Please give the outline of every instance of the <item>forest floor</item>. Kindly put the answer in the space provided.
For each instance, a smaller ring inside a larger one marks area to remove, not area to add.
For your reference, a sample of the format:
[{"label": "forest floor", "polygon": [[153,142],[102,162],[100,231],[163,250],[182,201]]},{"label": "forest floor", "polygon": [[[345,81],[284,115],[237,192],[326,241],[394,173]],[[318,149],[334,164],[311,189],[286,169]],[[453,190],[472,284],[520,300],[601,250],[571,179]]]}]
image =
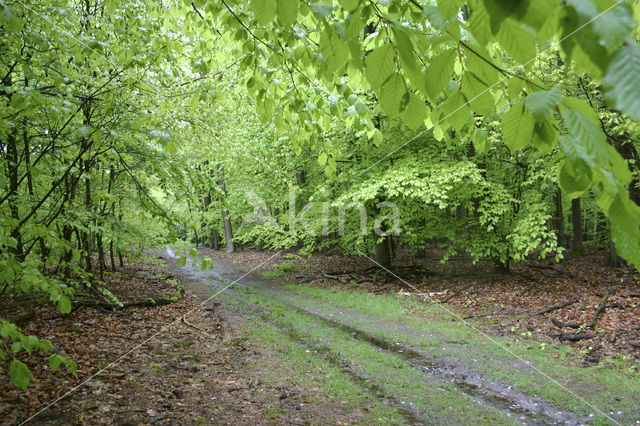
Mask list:
[{"label": "forest floor", "polygon": [[[202,249],[214,259],[214,270],[177,266],[167,251],[162,261],[131,264],[106,278],[108,287],[124,302],[165,299],[175,293],[177,282],[185,286],[184,298],[169,305],[132,307],[111,312],[98,307],[80,306],[69,315],[59,316],[52,307],[38,308],[34,319],[23,326],[25,332],[52,339],[56,350],[78,362],[78,380],[66,373],[48,373],[46,358],[35,355],[26,362],[37,377],[25,392],[12,387],[5,375],[0,376],[0,424],[17,424],[37,414],[32,422],[52,424],[237,424],[416,423],[612,423],[634,424],[640,422],[640,375],[638,371],[638,287],[632,270],[601,268],[602,254],[596,252],[555,265],[516,266],[511,274],[494,274],[489,266],[456,259],[446,265],[426,259],[417,259],[404,252],[392,270],[403,279],[376,270],[365,257],[315,255],[310,258],[293,253],[243,251],[232,255]],[[561,343],[556,333],[595,334],[594,338]],[[555,326],[550,320],[587,324],[577,329]],[[587,326],[600,306],[604,306],[593,330]],[[568,302],[572,304],[536,315],[538,311]],[[447,304],[435,304],[431,299],[448,300]]]},{"label": "forest floor", "polygon": [[560,264],[550,260],[534,261],[514,265],[510,273],[495,272],[487,261],[474,264],[468,259],[454,257],[445,264],[439,263],[444,252],[437,250],[428,250],[423,257],[417,257],[404,250],[399,252],[390,271],[384,272],[373,261],[362,256],[351,256],[315,254],[311,257],[285,252],[273,256],[276,252],[244,251],[232,255],[203,249],[204,254],[220,259],[228,259],[247,267],[269,261],[255,270],[269,277],[283,276],[291,282],[322,288],[358,289],[377,294],[394,294],[398,297],[407,297],[430,303],[443,303],[462,320],[472,320],[473,324],[481,324],[496,334],[528,337],[544,343],[563,343],[582,350],[585,362],[596,363],[604,356],[623,356],[640,363],[640,277],[633,268],[611,268],[606,266],[606,251],[590,248],[584,256],[567,256]]}]

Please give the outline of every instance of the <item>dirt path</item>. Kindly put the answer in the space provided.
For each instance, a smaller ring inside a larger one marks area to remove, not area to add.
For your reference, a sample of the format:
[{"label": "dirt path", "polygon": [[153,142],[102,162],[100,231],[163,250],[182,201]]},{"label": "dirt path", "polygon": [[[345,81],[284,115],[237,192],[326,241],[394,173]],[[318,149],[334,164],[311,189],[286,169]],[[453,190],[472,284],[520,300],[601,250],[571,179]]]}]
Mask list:
[{"label": "dirt path", "polygon": [[[392,309],[385,310],[382,298],[362,298],[361,294],[336,295],[330,292],[310,291],[242,271],[242,266],[217,261],[214,269],[205,271],[190,267],[171,268],[204,298],[222,292],[216,297],[227,323],[256,345],[272,350],[264,373],[267,381],[278,380],[279,369],[286,369],[293,379],[285,385],[320,388],[314,401],[325,400],[326,405],[361,407],[364,412],[351,420],[366,422],[380,420],[413,424],[440,423],[580,424],[595,420],[607,423],[635,423],[640,416],[633,408],[638,406],[638,396],[632,388],[627,395],[623,389],[610,400],[593,400],[588,393],[602,393],[600,379],[587,373],[579,377],[570,366],[548,369],[545,362],[563,364],[551,353],[536,357],[536,363],[518,354],[517,343],[500,341],[460,327],[446,313],[440,312],[430,322],[421,317],[392,315]],[[326,380],[313,377],[314,366],[329,369],[337,376]],[[292,415],[284,409],[277,417],[286,420]],[[170,260],[175,253],[169,248],[164,256]],[[342,389],[336,389],[336,383],[343,383]]]}]

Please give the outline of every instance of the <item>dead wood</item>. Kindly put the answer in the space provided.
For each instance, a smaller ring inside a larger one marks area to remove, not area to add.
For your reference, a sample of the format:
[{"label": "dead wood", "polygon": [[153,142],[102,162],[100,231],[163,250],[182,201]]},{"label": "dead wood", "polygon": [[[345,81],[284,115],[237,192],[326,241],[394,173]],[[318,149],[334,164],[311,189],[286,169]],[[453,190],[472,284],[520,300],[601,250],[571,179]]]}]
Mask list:
[{"label": "dead wood", "polygon": [[533,313],[532,316],[536,316],[551,312],[571,305],[578,302],[581,299],[575,299],[568,301],[564,302],[560,302],[543,309],[540,310]]},{"label": "dead wood", "polygon": [[593,329],[594,329],[601,314],[603,313],[606,308],[606,303],[609,297],[615,293],[615,290],[609,290],[602,298],[594,314],[594,316],[592,320],[587,326],[588,328]]},{"label": "dead wood", "polygon": [[580,327],[581,325],[582,324],[576,323],[571,323],[563,322],[559,320],[556,318],[552,318],[551,321],[553,324],[560,328],[572,328],[576,329]]},{"label": "dead wood", "polygon": [[521,311],[508,311],[506,312],[497,312],[491,313],[477,314],[471,315],[464,317],[464,319],[477,318],[483,317],[500,316],[516,314],[523,314],[527,312]]},{"label": "dead wood", "polygon": [[551,337],[557,338],[561,341],[569,341],[574,342],[591,339],[596,337],[596,334],[578,333],[560,333],[551,335]]},{"label": "dead wood", "polygon": [[454,291],[453,294],[446,298],[441,301],[444,303],[445,303],[452,299],[454,297],[455,297],[464,291],[470,288],[477,283],[473,282],[466,285],[465,285],[459,289]]}]

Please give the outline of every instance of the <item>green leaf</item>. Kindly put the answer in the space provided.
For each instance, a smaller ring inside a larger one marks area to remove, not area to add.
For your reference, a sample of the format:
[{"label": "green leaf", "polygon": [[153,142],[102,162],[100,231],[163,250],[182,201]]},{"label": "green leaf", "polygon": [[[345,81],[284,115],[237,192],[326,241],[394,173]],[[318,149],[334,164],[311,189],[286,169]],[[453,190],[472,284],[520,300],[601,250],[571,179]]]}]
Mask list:
[{"label": "green leaf", "polygon": [[320,51],[324,60],[327,64],[329,70],[332,72],[339,70],[348,60],[350,56],[350,51],[348,45],[338,37],[336,33],[331,29],[329,29],[320,33]]},{"label": "green leaf", "polygon": [[492,39],[491,24],[489,14],[480,0],[475,0],[471,6],[473,11],[469,21],[471,32],[477,41],[484,46]]},{"label": "green leaf", "polygon": [[57,370],[60,366],[63,360],[61,356],[58,354],[52,354],[49,358],[49,365],[51,370],[53,371],[57,371]]},{"label": "green leaf", "polygon": [[277,8],[277,4],[276,0],[251,0],[251,6],[257,21],[260,25],[265,25],[270,23],[276,16]]},{"label": "green leaf", "polygon": [[409,127],[415,130],[423,124],[426,118],[428,113],[428,109],[424,101],[418,96],[412,93],[409,96],[409,100],[406,107],[400,116],[404,123]]},{"label": "green leaf", "polygon": [[599,127],[581,113],[570,109],[563,109],[562,116],[569,135],[560,139],[560,146],[563,152],[573,160],[579,158],[592,167],[598,164],[605,164],[608,162],[609,154],[605,137]]},{"label": "green leaf", "polygon": [[490,146],[490,142],[486,134],[483,130],[479,129],[475,129],[472,138],[472,142],[476,153],[480,154],[484,154],[489,150]]},{"label": "green leaf", "polygon": [[492,94],[488,87],[473,73],[468,71],[462,75],[461,87],[465,96],[469,101],[472,110],[477,113],[483,115],[489,115],[493,113],[494,109],[494,102]]},{"label": "green leaf", "polygon": [[58,301],[58,307],[59,311],[63,314],[67,314],[71,312],[71,303],[68,297],[62,295]]},{"label": "green leaf", "polygon": [[518,101],[512,105],[510,109],[503,114],[501,125],[504,141],[511,151],[516,151],[523,148],[528,144],[532,137],[535,122],[532,115],[525,109],[522,101]]},{"label": "green leaf", "polygon": [[517,21],[511,18],[507,18],[500,27],[498,34],[496,35],[496,39],[512,58],[521,64],[525,64],[531,61],[536,56],[536,43],[532,34],[527,30]]},{"label": "green leaf", "polygon": [[614,107],[619,109],[633,118],[640,121],[640,50],[634,41],[629,40],[615,52],[603,78],[603,82],[605,87],[605,96],[608,102]]},{"label": "green leaf", "polygon": [[613,200],[608,211],[608,216],[611,222],[611,237],[620,256],[622,257],[637,268],[640,264],[640,208],[629,199],[628,193],[624,188],[620,188]]},{"label": "green leaf", "polygon": [[458,90],[450,94],[442,106],[441,109],[444,115],[442,120],[446,120],[445,122],[449,124],[456,130],[460,130],[464,125],[468,123],[471,117],[471,111],[466,98],[461,91]]},{"label": "green leaf", "polygon": [[326,152],[321,152],[318,158],[318,163],[321,167],[325,165],[327,162],[327,156]]},{"label": "green leaf", "polygon": [[395,35],[396,48],[404,68],[415,70],[417,71],[418,69],[417,63],[414,55],[413,48],[413,44],[409,36],[404,29],[398,26],[394,26],[393,29],[394,37]]},{"label": "green leaf", "polygon": [[526,12],[522,18],[522,21],[538,31],[543,25],[549,21],[555,19],[552,15],[553,12],[561,8],[561,0],[537,0],[533,1],[529,1],[527,6]]},{"label": "green leaf", "polygon": [[401,109],[401,104],[406,92],[406,85],[401,73],[395,72],[385,80],[380,89],[379,98],[379,102],[382,109],[385,113],[392,117],[398,115]]},{"label": "green leaf", "polygon": [[340,3],[342,7],[348,11],[351,11],[355,9],[359,6],[359,0],[339,0]]},{"label": "green leaf", "polygon": [[466,67],[467,71],[472,72],[484,85],[488,87],[492,86],[499,81],[499,76],[497,70],[484,60],[483,58],[490,58],[488,53],[484,51],[479,47],[473,49],[477,52],[466,52]]},{"label": "green leaf", "polygon": [[589,119],[593,124],[599,125],[600,123],[598,115],[589,104],[585,101],[581,99],[573,97],[564,96],[562,100],[561,109],[562,110],[567,107],[581,114]]},{"label": "green leaf", "polygon": [[26,365],[17,359],[15,358],[11,361],[9,370],[11,382],[17,387],[25,391],[30,381],[35,377],[33,375]]},{"label": "green leaf", "polygon": [[382,84],[395,70],[394,55],[392,48],[387,45],[375,49],[366,57],[365,74],[368,81],[371,86],[375,91],[379,90]]},{"label": "green leaf", "polygon": [[186,264],[187,259],[186,255],[183,255],[179,257],[176,262],[176,265],[182,267],[180,266],[185,266]]},{"label": "green leaf", "polygon": [[627,4],[621,3],[606,13],[597,17],[592,23],[594,33],[599,36],[599,43],[606,48],[610,50],[617,47],[622,43],[632,30],[634,26],[633,15]]},{"label": "green leaf", "polygon": [[425,74],[425,87],[432,100],[435,100],[448,85],[454,69],[456,54],[455,50],[445,50],[431,60]]},{"label": "green leaf", "polygon": [[443,19],[448,20],[457,15],[460,9],[460,5],[458,0],[437,0],[437,5],[440,13]]},{"label": "green leaf", "polygon": [[583,194],[590,187],[592,180],[591,168],[581,160],[572,161],[568,159],[561,166],[559,171],[558,182],[561,188],[567,195],[571,199],[576,198]]},{"label": "green leaf", "polygon": [[534,128],[534,139],[533,137],[534,144],[540,153],[544,155],[550,153],[558,141],[559,134],[551,120],[537,121]]},{"label": "green leaf", "polygon": [[535,92],[528,95],[525,100],[525,105],[526,107],[537,121],[543,121],[552,115],[562,98],[562,93],[560,89],[555,87],[550,90],[546,91]]},{"label": "green leaf", "polygon": [[277,0],[277,14],[278,20],[280,24],[286,27],[290,26],[296,21],[298,13],[299,5],[299,0]]}]

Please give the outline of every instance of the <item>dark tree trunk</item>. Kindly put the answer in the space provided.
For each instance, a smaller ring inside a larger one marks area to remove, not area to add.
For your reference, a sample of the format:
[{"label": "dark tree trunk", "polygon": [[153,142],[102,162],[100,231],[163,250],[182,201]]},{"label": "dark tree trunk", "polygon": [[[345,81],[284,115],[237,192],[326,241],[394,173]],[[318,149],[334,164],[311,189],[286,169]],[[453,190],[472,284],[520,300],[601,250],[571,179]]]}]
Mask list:
[{"label": "dark tree trunk", "polygon": [[109,245],[109,250],[110,260],[111,270],[114,271],[116,270],[114,255],[114,253],[113,240],[110,240]]},{"label": "dark tree trunk", "polygon": [[296,179],[298,184],[301,185],[305,183],[306,183],[306,178],[307,176],[306,171],[302,170],[297,170],[296,173]]},{"label": "dark tree trunk", "polygon": [[375,254],[376,262],[381,266],[387,268],[391,267],[392,256],[391,243],[391,239],[388,237],[380,237],[374,234],[375,248]]},{"label": "dark tree trunk", "polygon": [[103,238],[102,233],[98,233],[97,236],[97,243],[98,253],[100,281],[104,281],[104,274],[105,266],[104,255]]},{"label": "dark tree trunk", "polygon": [[554,222],[554,226],[557,232],[557,236],[558,246],[564,247],[566,243],[565,239],[565,235],[564,228],[565,228],[564,215],[562,197],[562,192],[559,186],[554,196],[555,213]]},{"label": "dark tree trunk", "polygon": [[213,229],[209,237],[209,248],[214,250],[218,250],[219,248],[219,238],[218,233],[216,229]]},{"label": "dark tree trunk", "polygon": [[[85,267],[86,271],[91,272],[92,270],[92,264],[91,260],[92,254],[92,238],[91,231],[87,230],[88,231],[83,232],[83,244],[85,252]],[[91,208],[91,184],[88,176],[85,180],[85,206],[89,212]]]},{"label": "dark tree trunk", "polygon": [[573,240],[572,249],[574,253],[579,255],[583,254],[583,229],[582,212],[580,198],[574,198],[571,205],[572,209],[571,216],[572,216],[573,234]]},{"label": "dark tree trunk", "polygon": [[626,266],[625,262],[618,254],[612,239],[611,238],[611,232],[609,232],[609,250],[607,264],[610,267],[617,268]]}]

